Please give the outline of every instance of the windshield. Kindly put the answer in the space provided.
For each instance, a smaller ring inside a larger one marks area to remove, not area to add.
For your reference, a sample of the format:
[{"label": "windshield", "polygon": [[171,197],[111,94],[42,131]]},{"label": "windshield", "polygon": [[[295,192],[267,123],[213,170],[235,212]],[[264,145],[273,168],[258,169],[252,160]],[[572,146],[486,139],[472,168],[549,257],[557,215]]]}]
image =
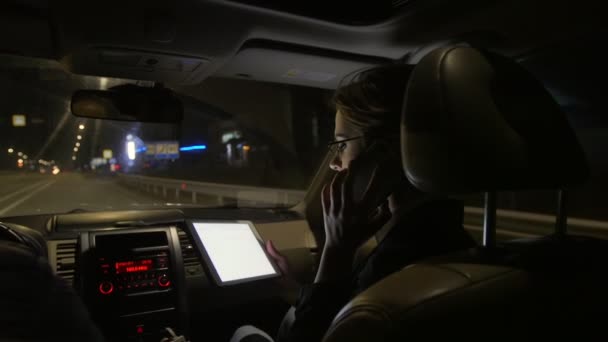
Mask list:
[{"label": "windshield", "polygon": [[302,199],[306,189],[326,152],[326,143],[333,133],[331,113],[327,104],[330,94],[325,90],[234,79],[209,79],[198,85],[165,85],[179,94],[184,106],[184,120],[178,124],[166,124],[94,120],[75,117],[70,112],[71,93],[79,89],[104,89],[126,83],[147,83],[128,80],[74,75],[64,71],[54,62],[3,56],[0,60],[0,83],[3,95],[0,101],[2,138],[0,204],[0,217],[34,214],[163,207],[198,206],[281,207],[294,205]]}]

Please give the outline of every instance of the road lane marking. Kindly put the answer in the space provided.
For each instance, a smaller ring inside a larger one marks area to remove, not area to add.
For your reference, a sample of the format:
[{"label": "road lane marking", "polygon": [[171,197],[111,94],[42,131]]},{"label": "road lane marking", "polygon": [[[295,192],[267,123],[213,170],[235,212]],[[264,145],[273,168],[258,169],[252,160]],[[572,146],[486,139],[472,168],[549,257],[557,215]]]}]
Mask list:
[{"label": "road lane marking", "polygon": [[0,210],[0,216],[4,216],[6,213],[20,205],[38,193],[45,189],[54,184],[58,180],[52,180],[46,184],[20,198],[20,199],[14,202],[10,205]]},{"label": "road lane marking", "polygon": [[20,194],[31,190],[46,182],[46,180],[43,180],[36,183],[30,185],[10,194],[0,197],[0,203],[1,203],[16,196],[20,195]]}]

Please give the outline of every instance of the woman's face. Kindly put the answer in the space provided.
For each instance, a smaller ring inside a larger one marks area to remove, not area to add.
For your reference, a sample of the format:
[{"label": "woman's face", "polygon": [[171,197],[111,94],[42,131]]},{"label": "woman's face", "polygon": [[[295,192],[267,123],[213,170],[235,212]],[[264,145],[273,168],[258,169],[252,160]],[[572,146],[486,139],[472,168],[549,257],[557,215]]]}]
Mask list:
[{"label": "woman's face", "polygon": [[[348,166],[352,160],[357,158],[364,149],[364,140],[361,138],[338,143],[334,145],[336,152],[330,164],[330,168],[335,171],[341,171],[348,168]],[[347,121],[344,118],[343,114],[338,110],[335,117],[335,129],[334,136],[335,142],[362,136],[362,132]]]}]

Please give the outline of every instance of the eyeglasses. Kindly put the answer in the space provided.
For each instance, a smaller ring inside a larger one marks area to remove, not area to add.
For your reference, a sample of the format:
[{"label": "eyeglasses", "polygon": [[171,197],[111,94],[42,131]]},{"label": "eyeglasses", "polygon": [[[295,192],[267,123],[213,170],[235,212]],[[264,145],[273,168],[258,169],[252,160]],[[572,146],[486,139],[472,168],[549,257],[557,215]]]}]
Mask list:
[{"label": "eyeglasses", "polygon": [[334,153],[339,153],[343,151],[346,147],[346,142],[358,139],[364,138],[363,134],[362,136],[358,136],[341,140],[339,140],[333,141],[328,143],[328,147],[331,152]]}]

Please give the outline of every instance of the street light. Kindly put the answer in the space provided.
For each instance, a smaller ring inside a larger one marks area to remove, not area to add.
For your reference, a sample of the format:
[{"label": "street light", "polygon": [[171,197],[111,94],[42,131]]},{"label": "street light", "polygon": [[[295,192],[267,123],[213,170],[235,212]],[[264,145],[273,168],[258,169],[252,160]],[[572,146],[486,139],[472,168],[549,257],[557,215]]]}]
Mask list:
[{"label": "street light", "polygon": [[78,152],[78,148],[76,147],[74,147],[73,151],[76,152]]},{"label": "street light", "polygon": [[128,141],[127,144],[127,151],[128,159],[131,160],[135,160],[136,158],[136,153],[135,142],[131,141]]},{"label": "street light", "polygon": [[81,135],[77,135],[77,140],[81,140],[82,138],[82,136]]},{"label": "street light", "polygon": [[8,151],[9,154],[11,154],[15,151],[14,150],[13,148],[9,148]]},{"label": "street light", "polygon": [[76,156],[72,156],[72,160],[75,161],[76,160]]},{"label": "street light", "polygon": [[86,127],[82,124],[79,125],[79,130],[84,130],[85,128]]},{"label": "street light", "polygon": [[22,152],[18,152],[18,156],[20,157],[24,155],[23,154]]},{"label": "street light", "polygon": [[28,157],[28,156],[24,154],[22,157],[24,160],[29,158]]},{"label": "street light", "polygon": [[80,147],[80,143],[78,141],[75,146],[78,147]]}]

